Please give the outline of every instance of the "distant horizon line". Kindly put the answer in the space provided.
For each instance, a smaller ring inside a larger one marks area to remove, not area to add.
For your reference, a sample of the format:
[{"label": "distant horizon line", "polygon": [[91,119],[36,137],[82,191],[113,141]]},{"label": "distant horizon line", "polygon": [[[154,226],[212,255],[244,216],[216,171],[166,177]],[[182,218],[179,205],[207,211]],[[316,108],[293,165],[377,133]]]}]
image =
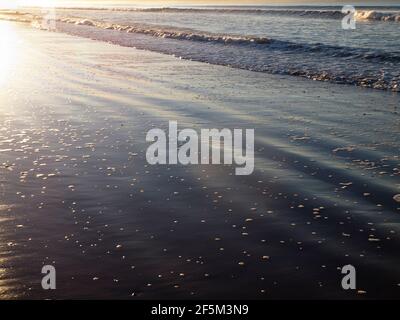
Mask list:
[{"label": "distant horizon line", "polygon": [[[96,3],[92,4],[84,4],[80,5],[78,4],[72,5],[61,4],[50,7],[63,8],[86,8],[90,7],[94,8],[98,7],[99,8],[116,7],[114,6],[123,7],[152,8],[176,8],[183,7],[181,8],[190,7],[339,7],[345,4],[341,3],[332,4],[310,3],[303,3],[295,4],[291,3],[269,4],[239,4],[235,3],[231,4],[176,4],[156,5],[158,4],[150,5],[145,5],[122,3],[107,4],[103,3]],[[380,3],[376,4],[372,3],[353,3],[354,6],[365,7],[400,7],[400,3]],[[16,7],[27,8],[38,8],[49,7],[51,6],[31,5],[22,5]],[[0,9],[2,9],[1,5]]]}]

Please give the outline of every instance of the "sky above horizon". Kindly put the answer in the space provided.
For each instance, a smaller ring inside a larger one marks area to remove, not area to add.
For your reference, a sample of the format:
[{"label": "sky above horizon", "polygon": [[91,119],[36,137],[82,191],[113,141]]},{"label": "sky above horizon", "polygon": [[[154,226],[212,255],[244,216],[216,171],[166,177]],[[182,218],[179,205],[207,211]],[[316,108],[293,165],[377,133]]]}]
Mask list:
[{"label": "sky above horizon", "polygon": [[328,0],[0,0],[0,7],[19,5],[44,6],[59,5],[87,5],[94,4],[99,5],[103,4],[106,5],[115,4],[138,5],[185,5],[204,4],[227,5],[231,4],[242,5],[263,4],[267,5],[288,4],[323,4],[327,5],[344,4],[373,4],[377,5],[392,4],[396,4],[400,5],[400,0],[386,0],[382,1],[370,0],[340,0],[336,1]]}]

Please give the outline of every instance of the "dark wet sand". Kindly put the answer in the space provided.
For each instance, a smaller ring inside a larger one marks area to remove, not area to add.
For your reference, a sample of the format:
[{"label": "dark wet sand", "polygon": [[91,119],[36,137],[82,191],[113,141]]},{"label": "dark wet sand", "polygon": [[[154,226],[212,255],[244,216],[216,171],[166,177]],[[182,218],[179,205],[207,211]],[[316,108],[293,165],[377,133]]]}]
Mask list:
[{"label": "dark wet sand", "polygon": [[[60,34],[41,31],[15,24],[1,23],[0,28],[7,28],[9,47],[16,61],[6,67],[8,77],[0,76],[0,298],[105,298],[140,299],[203,298],[265,299],[288,298],[400,298],[400,205],[392,197],[400,192],[400,139],[399,96],[391,93],[255,73],[180,60],[167,56]],[[153,127],[166,128],[169,120],[177,120],[181,128],[256,128],[256,161],[254,174],[247,177],[235,176],[233,166],[148,166],[145,157],[145,133]],[[357,291],[342,291],[340,267],[350,263],[357,268]],[[43,264],[53,264],[57,271],[57,290],[42,291],[40,270]]]}]

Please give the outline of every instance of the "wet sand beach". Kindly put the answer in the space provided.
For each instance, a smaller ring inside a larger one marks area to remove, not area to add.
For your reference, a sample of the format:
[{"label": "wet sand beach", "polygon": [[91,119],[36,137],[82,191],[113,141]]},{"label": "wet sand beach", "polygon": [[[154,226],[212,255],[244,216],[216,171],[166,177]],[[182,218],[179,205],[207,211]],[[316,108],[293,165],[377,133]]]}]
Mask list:
[{"label": "wet sand beach", "polygon": [[[4,299],[118,298],[123,299],[218,299],[336,298],[345,299],[400,298],[399,240],[400,204],[394,198],[400,191],[400,125],[398,93],[320,82],[286,76],[272,75],[183,60],[174,57],[59,33],[37,30],[23,24],[0,22],[2,54],[0,69],[0,296]],[[153,128],[167,129],[169,120],[178,121],[179,128],[255,128],[255,172],[249,176],[236,176],[232,165],[149,165],[146,161],[146,133]],[[341,266],[353,264],[357,270],[357,291],[344,291],[341,287]],[[57,290],[44,291],[41,287],[41,267],[47,264],[55,265],[57,272]]]}]

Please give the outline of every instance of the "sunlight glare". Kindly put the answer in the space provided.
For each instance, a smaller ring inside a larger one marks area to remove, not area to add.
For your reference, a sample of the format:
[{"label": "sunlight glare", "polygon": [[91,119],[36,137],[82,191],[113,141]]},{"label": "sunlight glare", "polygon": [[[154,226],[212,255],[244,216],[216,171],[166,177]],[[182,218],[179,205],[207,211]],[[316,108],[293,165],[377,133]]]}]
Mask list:
[{"label": "sunlight glare", "polygon": [[4,0],[0,0],[0,10],[3,9],[16,9],[17,7],[17,3],[12,1]]},{"label": "sunlight glare", "polygon": [[15,66],[16,65],[18,52],[17,51],[17,43],[16,45],[17,37],[15,31],[14,26],[10,24],[5,22],[1,22],[0,25],[0,86],[4,84],[7,81]]}]

